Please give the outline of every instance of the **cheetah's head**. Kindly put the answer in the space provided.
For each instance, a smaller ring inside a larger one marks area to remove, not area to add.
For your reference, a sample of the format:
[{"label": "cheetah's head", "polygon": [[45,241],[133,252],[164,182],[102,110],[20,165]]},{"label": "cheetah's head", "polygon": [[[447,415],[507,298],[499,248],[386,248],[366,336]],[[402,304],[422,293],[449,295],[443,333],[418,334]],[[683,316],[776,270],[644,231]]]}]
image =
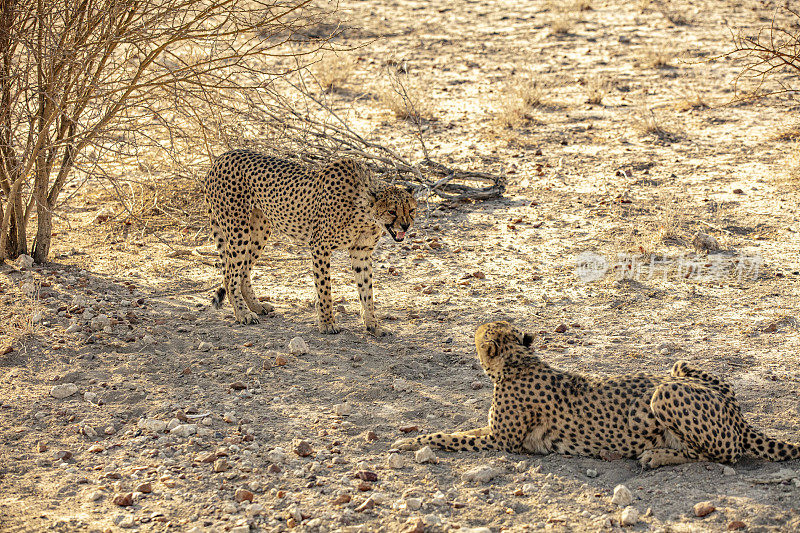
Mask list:
[{"label": "cheetah's head", "polygon": [[375,203],[376,217],[376,221],[381,224],[396,242],[402,242],[408,229],[413,223],[416,212],[416,201],[411,193],[404,188],[393,186],[388,186],[378,197]]},{"label": "cheetah's head", "polygon": [[487,375],[494,379],[501,375],[503,371],[511,367],[524,366],[524,361],[532,356],[530,348],[534,338],[531,334],[522,332],[507,321],[498,321],[484,324],[479,327],[475,334],[475,341],[478,357],[483,368]]}]

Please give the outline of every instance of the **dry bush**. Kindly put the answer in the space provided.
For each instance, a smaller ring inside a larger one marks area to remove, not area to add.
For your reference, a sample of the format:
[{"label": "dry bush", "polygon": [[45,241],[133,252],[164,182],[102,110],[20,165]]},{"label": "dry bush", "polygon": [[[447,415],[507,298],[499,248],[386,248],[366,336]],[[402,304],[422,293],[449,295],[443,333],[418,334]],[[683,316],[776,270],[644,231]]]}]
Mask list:
[{"label": "dry bush", "polygon": [[531,111],[535,108],[542,106],[545,94],[541,84],[530,75],[525,75],[506,83],[499,99],[494,119],[503,127],[512,129],[532,120]]},{"label": "dry bush", "polygon": [[594,105],[601,105],[603,99],[608,93],[611,87],[611,83],[604,76],[592,76],[583,83],[583,89],[586,96],[586,103]]},{"label": "dry bush", "polygon": [[664,46],[653,46],[645,49],[640,57],[639,64],[644,67],[651,68],[664,68],[672,66],[671,63],[676,55],[675,51]]},{"label": "dry bush", "polygon": [[417,80],[406,74],[393,74],[388,77],[386,82],[379,87],[377,94],[378,99],[382,106],[392,112],[396,118],[417,123],[423,120],[430,120],[434,118],[434,106],[429,96]]},{"label": "dry bush", "polygon": [[772,140],[788,142],[795,142],[800,141],[800,123],[795,123],[791,125],[783,128],[779,132],[770,139]]},{"label": "dry bush", "polygon": [[678,137],[677,133],[665,128],[660,121],[653,109],[647,106],[643,106],[634,118],[634,123],[637,129],[643,134],[655,136],[661,141],[670,142],[674,140]]},{"label": "dry bush", "polygon": [[558,35],[565,35],[571,32],[579,20],[577,16],[571,13],[565,12],[557,12],[549,19],[549,26],[552,33]]},{"label": "dry bush", "polygon": [[345,83],[349,80],[355,70],[356,64],[355,58],[351,54],[340,52],[330,52],[325,54],[313,65],[312,70],[314,77],[321,88],[326,91],[330,91],[342,88]]},{"label": "dry bush", "polygon": [[703,97],[703,95],[698,91],[696,90],[691,92],[685,93],[678,99],[674,106],[675,111],[684,112],[694,109],[704,109],[710,107]]},{"label": "dry bush", "polygon": [[[0,354],[4,354],[8,348],[17,343],[23,338],[36,333],[43,316],[44,308],[39,299],[39,287],[33,285],[33,280],[22,280],[21,285],[17,286],[11,282],[5,287],[0,284],[0,294],[4,294],[0,299]],[[23,286],[27,289],[27,293],[22,290]]]},{"label": "dry bush", "polygon": [[669,22],[676,26],[680,26],[689,25],[692,21],[685,14],[685,8],[675,7],[668,3],[659,3],[658,10]]}]

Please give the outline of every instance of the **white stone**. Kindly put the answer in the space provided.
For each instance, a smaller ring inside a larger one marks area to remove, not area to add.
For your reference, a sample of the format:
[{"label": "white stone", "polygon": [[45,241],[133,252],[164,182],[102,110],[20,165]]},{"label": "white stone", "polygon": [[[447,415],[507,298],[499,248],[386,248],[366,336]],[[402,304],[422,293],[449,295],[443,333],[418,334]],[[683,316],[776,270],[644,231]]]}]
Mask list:
[{"label": "white stone", "polygon": [[121,528],[131,528],[135,526],[135,521],[133,516],[129,515],[128,515],[124,517],[123,517],[117,525]]},{"label": "white stone", "polygon": [[206,352],[210,351],[213,349],[213,345],[211,343],[205,342],[204,341],[199,343],[198,349],[201,351]]},{"label": "white stone", "polygon": [[78,390],[77,386],[73,383],[66,383],[53,386],[50,391],[51,396],[58,399],[62,399],[70,396],[76,393]]},{"label": "white stone", "polygon": [[442,519],[438,516],[433,513],[422,516],[422,520],[425,525],[431,527],[436,527],[442,525]]},{"label": "white stone", "polygon": [[73,322],[66,328],[65,332],[68,333],[74,333],[81,330],[81,326],[78,322]]},{"label": "white stone", "polygon": [[246,512],[247,516],[255,516],[263,514],[265,507],[261,504],[256,503],[248,505]]},{"label": "white stone", "polygon": [[342,403],[340,404],[335,404],[333,408],[334,412],[337,416],[342,416],[351,414],[352,408],[350,404]]},{"label": "white stone", "polygon": [[250,531],[250,525],[246,524],[242,524],[244,525],[239,525],[234,527],[230,529],[230,533],[249,533]]},{"label": "white stone", "polygon": [[308,347],[305,341],[301,337],[297,336],[290,340],[288,347],[291,354],[296,355],[302,355],[308,353]]},{"label": "white stone", "polygon": [[723,474],[727,476],[732,476],[737,474],[735,473],[737,473],[735,469],[731,467],[726,465],[725,467],[724,465],[722,470]]},{"label": "white stone", "polygon": [[284,449],[280,448],[281,447],[277,447],[267,453],[267,458],[270,462],[278,464],[287,462],[287,455]]},{"label": "white stone", "polygon": [[425,446],[415,452],[415,462],[420,463],[435,462],[436,458],[434,453],[429,446]]},{"label": "white stone", "polygon": [[90,439],[95,439],[98,435],[97,431],[91,426],[87,424],[82,426],[81,427],[81,431],[83,435]]},{"label": "white stone", "polygon": [[611,502],[616,505],[620,507],[627,507],[632,502],[633,498],[631,491],[624,485],[619,484],[614,489],[613,494]]},{"label": "white stone", "polygon": [[145,334],[141,341],[143,345],[151,345],[156,343],[155,339],[152,335],[148,334],[146,336]]},{"label": "white stone", "polygon": [[197,433],[197,424],[181,424],[176,426],[170,430],[170,434],[176,435],[180,437],[187,437],[196,433]]},{"label": "white stone", "polygon": [[524,495],[529,496],[535,493],[537,489],[536,485],[535,485],[531,483],[525,483],[522,487],[522,491]]},{"label": "white stone", "polygon": [[389,468],[395,469],[399,469],[404,467],[405,461],[401,454],[397,453],[393,453],[388,455],[386,463]]},{"label": "white stone", "polygon": [[103,498],[104,494],[102,491],[96,490],[88,493],[86,497],[90,501],[97,501]]},{"label": "white stone", "polygon": [[620,517],[620,524],[623,526],[632,526],[637,524],[639,520],[639,513],[636,508],[631,506],[627,506],[622,510]]},{"label": "white stone", "polygon": [[477,527],[475,528],[463,528],[459,530],[458,529],[459,533],[492,533],[491,529],[487,527]]},{"label": "white stone", "polygon": [[181,424],[180,420],[176,418],[172,418],[167,424],[166,429],[170,431]]},{"label": "white stone", "polygon": [[395,391],[410,391],[412,388],[412,384],[408,381],[402,378],[395,378],[393,382],[392,386]]},{"label": "white stone", "polygon": [[83,396],[84,400],[88,402],[93,404],[97,404],[98,398],[98,394],[94,392],[86,391]]},{"label": "white stone", "polygon": [[163,432],[167,427],[166,422],[156,419],[141,419],[137,424],[138,428],[158,433]]},{"label": "white stone", "polygon": [[411,497],[405,499],[405,504],[406,508],[410,510],[415,511],[421,508],[422,504],[422,499],[420,498]]},{"label": "white stone", "polygon": [[446,505],[447,501],[445,494],[441,492],[436,492],[438,493],[435,493],[431,501],[432,504],[437,506],[441,506]]},{"label": "white stone", "polygon": [[22,254],[16,259],[15,263],[18,268],[22,268],[29,269],[33,266],[34,262],[33,258],[30,255]]},{"label": "white stone", "polygon": [[102,314],[90,319],[90,326],[93,331],[98,331],[102,330],[106,327],[109,327],[111,324],[110,318],[105,314]]},{"label": "white stone", "polygon": [[487,465],[483,465],[465,472],[462,476],[462,480],[467,481],[474,481],[484,483],[489,481],[503,472],[501,469],[495,468]]}]

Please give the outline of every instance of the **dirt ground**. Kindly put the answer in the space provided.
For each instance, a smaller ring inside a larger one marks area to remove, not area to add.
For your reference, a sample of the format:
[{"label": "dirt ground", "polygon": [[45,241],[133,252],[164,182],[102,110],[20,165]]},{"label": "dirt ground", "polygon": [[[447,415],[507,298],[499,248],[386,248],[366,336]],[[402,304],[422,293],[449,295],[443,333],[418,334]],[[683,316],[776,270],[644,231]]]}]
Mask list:
[{"label": "dirt ground", "polygon": [[[372,1],[341,4],[344,45],[355,47],[352,72],[331,97],[369,137],[418,158],[412,125],[395,117],[380,97],[387,69],[405,70],[427,107],[423,128],[427,146],[438,159],[463,168],[506,173],[509,185],[503,199],[455,205],[422,195],[421,213],[407,244],[382,240],[375,260],[377,309],[391,335],[379,340],[366,335],[346,258],[334,258],[333,285],[343,332],[329,337],[316,332],[308,249],[279,240],[269,246],[255,270],[255,292],[268,297],[277,310],[256,326],[234,327],[231,308],[210,309],[212,291],[219,281],[206,229],[171,227],[154,232],[95,222],[104,206],[92,200],[99,191],[84,188],[68,202],[57,224],[52,263],[21,270],[5,265],[0,272],[0,305],[9,328],[0,339],[0,510],[0,530],[7,531],[374,531],[723,531],[797,531],[800,527],[800,464],[746,460],[731,466],[700,462],[644,472],[635,460],[436,452],[434,462],[418,463],[412,453],[389,453],[395,439],[439,429],[460,430],[484,425],[492,388],[475,360],[471,337],[480,322],[506,318],[537,333],[538,353],[552,365],[573,371],[613,374],[640,371],[666,373],[681,358],[726,377],[733,384],[747,419],[771,435],[800,442],[800,334],[797,315],[800,272],[795,106],[777,98],[732,103],[740,61],[710,58],[729,49],[731,29],[752,32],[770,22],[775,4],[768,2],[578,2]],[[639,523],[623,528],[611,492],[620,483],[630,488]],[[697,251],[691,242],[698,230],[717,239],[721,252]],[[463,474],[484,464],[498,469],[490,482],[465,481]],[[287,343],[298,335],[306,341],[308,354],[291,355]],[[697,518],[692,506],[708,500],[716,510]],[[186,426],[167,434],[163,425]]]}]

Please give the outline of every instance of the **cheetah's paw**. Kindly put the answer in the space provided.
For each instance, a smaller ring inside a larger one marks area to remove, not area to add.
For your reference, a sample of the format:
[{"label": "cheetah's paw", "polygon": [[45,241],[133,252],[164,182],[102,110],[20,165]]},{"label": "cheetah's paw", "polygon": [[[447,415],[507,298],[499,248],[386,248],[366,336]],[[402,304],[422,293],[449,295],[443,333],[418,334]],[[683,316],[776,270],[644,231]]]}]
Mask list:
[{"label": "cheetah's paw", "polygon": [[373,336],[378,337],[383,337],[388,335],[388,331],[387,331],[376,324],[377,325],[367,326],[366,328],[368,333]]},{"label": "cheetah's paw", "polygon": [[258,324],[259,322],[258,316],[253,311],[249,311],[242,313],[242,315],[236,318],[236,323],[244,325],[251,324]]},{"label": "cheetah's paw", "polygon": [[274,308],[271,304],[267,303],[255,302],[253,307],[250,309],[255,313],[259,315],[266,315],[274,310]]},{"label": "cheetah's paw", "polygon": [[318,327],[320,333],[327,334],[337,334],[341,331],[339,327],[332,323],[330,324],[320,324]]}]

